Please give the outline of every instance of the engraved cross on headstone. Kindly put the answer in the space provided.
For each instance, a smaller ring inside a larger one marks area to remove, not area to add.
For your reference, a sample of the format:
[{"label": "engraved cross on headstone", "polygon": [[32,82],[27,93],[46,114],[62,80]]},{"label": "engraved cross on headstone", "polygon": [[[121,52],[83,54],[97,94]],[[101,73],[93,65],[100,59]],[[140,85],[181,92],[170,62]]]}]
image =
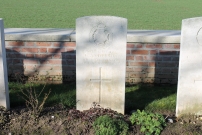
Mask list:
[{"label": "engraved cross on headstone", "polygon": [[102,82],[109,82],[112,80],[110,79],[104,79],[102,76],[102,67],[99,67],[99,78],[97,79],[90,79],[91,82],[99,82],[99,105],[101,102],[101,96],[102,86]]}]

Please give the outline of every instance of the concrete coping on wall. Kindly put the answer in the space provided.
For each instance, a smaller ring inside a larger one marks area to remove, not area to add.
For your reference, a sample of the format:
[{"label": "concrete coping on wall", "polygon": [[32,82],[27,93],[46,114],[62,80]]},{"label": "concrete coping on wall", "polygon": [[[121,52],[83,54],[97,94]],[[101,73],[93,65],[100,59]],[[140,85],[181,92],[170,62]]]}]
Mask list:
[{"label": "concrete coping on wall", "polygon": [[[75,29],[67,29],[49,28],[5,28],[4,33],[5,31],[5,40],[8,41],[48,41],[52,42],[63,41],[76,41],[76,36]],[[127,37],[127,42],[148,43],[180,43],[181,31],[179,30],[128,30]]]}]

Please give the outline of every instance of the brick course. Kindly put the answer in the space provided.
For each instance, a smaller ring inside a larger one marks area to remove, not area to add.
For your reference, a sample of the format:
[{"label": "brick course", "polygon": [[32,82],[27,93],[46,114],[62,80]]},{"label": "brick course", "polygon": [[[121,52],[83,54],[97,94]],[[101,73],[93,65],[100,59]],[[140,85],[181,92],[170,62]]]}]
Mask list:
[{"label": "brick course", "polygon": [[[13,74],[20,72],[28,77],[40,80],[46,79],[50,81],[60,81],[58,82],[74,81],[76,76],[76,42],[43,42],[11,41],[6,41],[7,60],[8,68],[8,72],[10,76]],[[135,43],[127,43],[126,72],[126,83],[169,83],[176,84],[177,82],[178,70],[179,58],[180,44],[169,44]]]}]

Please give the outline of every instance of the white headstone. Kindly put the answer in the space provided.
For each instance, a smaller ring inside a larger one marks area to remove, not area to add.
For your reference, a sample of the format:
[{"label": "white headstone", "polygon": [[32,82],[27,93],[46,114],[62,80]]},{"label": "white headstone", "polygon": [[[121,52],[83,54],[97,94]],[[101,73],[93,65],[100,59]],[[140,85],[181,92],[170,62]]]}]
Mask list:
[{"label": "white headstone", "polygon": [[125,105],[125,79],[126,57],[126,47],[127,25],[127,19],[118,17],[108,16],[91,16],[87,17],[81,17],[76,20],[76,81],[76,85],[77,93],[76,91],[77,103],[77,110],[86,110],[92,107],[93,103],[98,103],[102,107],[106,108],[110,108],[120,113],[124,113]]},{"label": "white headstone", "polygon": [[8,79],[7,72],[6,55],[5,45],[4,34],[4,28],[3,21],[0,17],[0,106],[4,106],[6,109],[10,109],[9,95],[8,86]]},{"label": "white headstone", "polygon": [[181,40],[180,53],[179,70],[178,81],[177,102],[176,111],[176,115],[179,116],[182,114],[202,114],[202,17],[197,17],[199,18],[194,18],[186,19],[182,21]]}]

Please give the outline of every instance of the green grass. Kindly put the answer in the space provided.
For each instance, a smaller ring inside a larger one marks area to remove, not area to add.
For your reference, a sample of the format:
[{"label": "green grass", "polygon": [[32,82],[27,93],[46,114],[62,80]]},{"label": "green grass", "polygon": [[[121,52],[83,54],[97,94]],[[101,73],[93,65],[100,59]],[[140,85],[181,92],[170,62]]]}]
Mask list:
[{"label": "green grass", "polygon": [[4,18],[4,23],[6,28],[64,28],[75,28],[75,19],[83,16],[100,15],[107,15],[118,16],[123,17],[128,19],[128,29],[158,29],[177,30],[181,29],[181,23],[182,19],[196,17],[201,16],[202,10],[201,6],[202,2],[201,0],[128,0],[126,1],[120,0],[71,0],[0,0],[0,18]]},{"label": "green grass", "polygon": [[[139,110],[145,109],[146,111],[157,112],[168,111],[173,112],[175,111],[176,103],[176,90],[177,90],[176,86],[157,86],[141,85],[138,85],[134,86],[126,87],[126,93],[125,97],[126,101],[125,103],[126,113],[128,113],[132,110],[141,109]],[[51,88],[51,93],[48,98],[46,102],[46,106],[52,106],[58,104],[62,104],[67,107],[75,107],[76,105],[76,88],[75,84],[47,84],[45,88],[44,93],[47,93]],[[25,104],[24,100],[18,95],[21,95],[21,89],[28,89],[30,88],[30,84],[23,84],[10,82],[9,85],[10,93],[10,97],[11,107],[20,106]],[[42,90],[44,86],[44,84],[32,84],[32,88],[38,91]],[[43,93],[42,96],[43,98]]]},{"label": "green grass", "polygon": [[154,112],[163,112],[165,111],[174,112],[176,107],[176,97],[177,87],[175,86],[156,86],[142,85],[139,85],[131,87],[126,87],[126,97],[125,95],[126,101],[126,112],[132,110],[138,109],[143,110],[143,109],[147,111]]},{"label": "green grass", "polygon": [[[62,84],[46,84],[45,88],[41,96],[41,100],[43,97],[44,93],[48,93],[49,90],[51,90],[51,92],[46,102],[46,106],[52,106],[57,104],[61,104],[68,107],[75,107],[76,105],[76,89],[74,84],[68,84],[70,85]],[[34,89],[39,92],[43,89],[44,85],[45,84],[28,83],[24,84],[11,82],[9,83],[10,97],[10,101],[11,107],[20,106],[25,105],[25,101],[22,99],[22,95],[21,90],[30,89],[30,88]]]}]

